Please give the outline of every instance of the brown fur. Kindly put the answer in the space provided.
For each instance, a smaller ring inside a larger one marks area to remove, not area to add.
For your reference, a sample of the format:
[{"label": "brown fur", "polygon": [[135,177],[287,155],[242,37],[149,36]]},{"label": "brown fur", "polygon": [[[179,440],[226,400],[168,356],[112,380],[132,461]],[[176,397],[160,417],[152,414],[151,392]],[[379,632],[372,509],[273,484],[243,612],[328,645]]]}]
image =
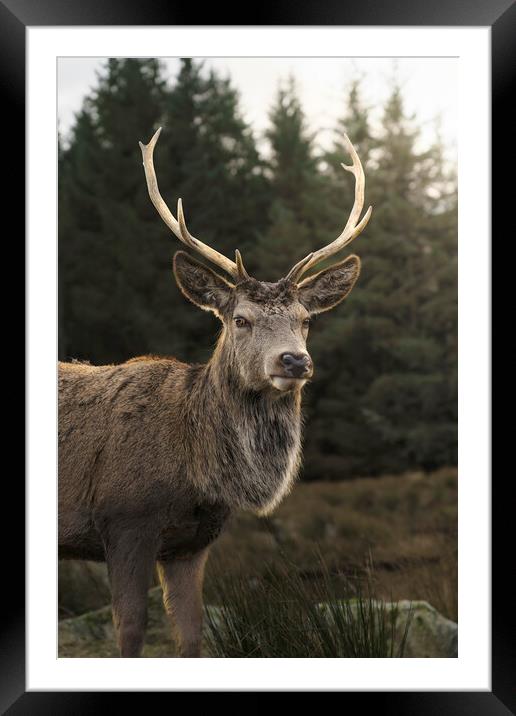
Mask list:
[{"label": "brown fur", "polygon": [[[59,554],[65,558],[106,560],[112,589],[114,618],[122,656],[138,656],[142,649],[145,628],[147,592],[157,560],[166,609],[172,617],[183,656],[200,655],[202,600],[202,575],[210,544],[217,537],[231,511],[238,508],[264,513],[271,511],[290,489],[300,465],[302,380],[280,379],[288,388],[277,389],[270,376],[282,376],[281,354],[306,352],[306,316],[331,307],[348,293],[359,272],[355,264],[339,265],[335,276],[321,272],[298,287],[285,281],[269,284],[249,279],[236,287],[180,251],[175,258],[176,280],[187,297],[205,309],[214,311],[223,320],[223,330],[211,360],[205,365],[188,365],[173,358],[138,357],[119,365],[96,366],[76,362],[59,364]],[[248,327],[238,327],[234,320],[238,315],[248,320]]]}]

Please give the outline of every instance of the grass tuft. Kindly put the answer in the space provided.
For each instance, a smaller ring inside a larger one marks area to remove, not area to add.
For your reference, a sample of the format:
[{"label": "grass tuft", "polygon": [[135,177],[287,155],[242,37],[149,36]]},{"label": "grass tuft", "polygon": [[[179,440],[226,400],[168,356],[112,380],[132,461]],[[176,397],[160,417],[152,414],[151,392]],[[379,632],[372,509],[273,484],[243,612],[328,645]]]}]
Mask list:
[{"label": "grass tuft", "polygon": [[390,658],[403,656],[411,618],[410,613],[402,634],[397,631],[398,606],[374,599],[371,580],[347,580],[347,592],[345,600],[335,592],[334,581],[323,559],[319,554],[318,563],[321,576],[316,585],[308,585],[284,557],[279,565],[266,570],[262,576],[251,581],[242,576],[224,576],[219,573],[216,590],[217,609],[208,610],[206,625],[206,646],[211,657],[223,658]]}]

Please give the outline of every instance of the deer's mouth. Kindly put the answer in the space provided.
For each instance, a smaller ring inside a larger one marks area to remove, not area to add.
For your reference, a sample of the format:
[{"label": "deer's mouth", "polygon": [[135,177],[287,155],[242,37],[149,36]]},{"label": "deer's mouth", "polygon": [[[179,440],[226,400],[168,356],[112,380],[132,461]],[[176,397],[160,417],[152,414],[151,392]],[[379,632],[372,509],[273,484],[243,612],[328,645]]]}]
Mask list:
[{"label": "deer's mouth", "polygon": [[283,392],[287,391],[301,388],[307,381],[307,377],[303,377],[299,378],[287,376],[271,375],[270,378],[272,385],[278,390]]}]

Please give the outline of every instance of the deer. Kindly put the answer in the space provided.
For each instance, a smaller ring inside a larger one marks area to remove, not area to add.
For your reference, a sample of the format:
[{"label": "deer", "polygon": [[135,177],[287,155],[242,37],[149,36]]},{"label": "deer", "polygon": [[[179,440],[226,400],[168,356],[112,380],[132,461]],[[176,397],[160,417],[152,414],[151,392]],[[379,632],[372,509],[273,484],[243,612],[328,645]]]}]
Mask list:
[{"label": "deer", "polygon": [[341,166],[355,176],[355,200],[346,225],[337,239],[301,259],[277,282],[262,282],[248,275],[238,248],[233,261],[188,233],[180,198],[175,219],[160,193],[152,157],[161,127],[147,145],[140,143],[148,194],[161,219],[179,240],[206,263],[181,250],[173,256],[173,272],[180,291],[195,305],[216,315],[223,325],[213,353],[206,364],[187,364],[172,357],[140,356],[119,364],[97,366],[77,361],[59,363],[58,553],[60,558],[106,562],[112,599],[112,614],[120,657],[140,657],[144,644],[147,614],[147,597],[156,569],[179,658],[201,657],[203,614],[203,577],[209,551],[229,518],[237,509],[268,516],[292,489],[301,465],[302,427],[301,399],[303,386],[313,377],[314,365],[306,346],[311,316],[333,309],[350,294],[360,272],[360,260],[355,254],[303,278],[307,271],[339,252],[361,233],[370,219],[372,207],[360,219],[364,205],[365,177],[361,161],[348,136],[344,139],[353,164]]}]

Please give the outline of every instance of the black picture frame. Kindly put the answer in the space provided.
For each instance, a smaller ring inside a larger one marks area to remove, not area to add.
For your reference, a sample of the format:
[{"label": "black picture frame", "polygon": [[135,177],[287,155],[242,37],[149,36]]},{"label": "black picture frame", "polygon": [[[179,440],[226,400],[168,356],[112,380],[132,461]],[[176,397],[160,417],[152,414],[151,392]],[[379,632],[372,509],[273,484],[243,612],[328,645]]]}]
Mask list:
[{"label": "black picture frame", "polygon": [[[278,0],[271,6],[246,7],[247,16],[236,17],[234,5],[221,6],[217,3],[202,9],[203,25],[231,25],[490,26],[492,41],[492,158],[493,166],[504,167],[514,144],[514,119],[510,111],[516,64],[516,5],[510,0],[435,0],[428,2],[421,0],[357,0],[353,3],[334,0],[323,2]],[[38,26],[137,25],[198,25],[199,9],[173,0],[147,0],[139,3],[126,0],[0,0],[0,67],[3,132],[2,152],[4,172],[9,171],[8,197],[9,215],[19,217],[25,214],[23,191],[25,163],[23,133],[25,122],[25,54],[26,28]],[[514,637],[514,612],[508,580],[507,546],[513,544],[510,513],[512,503],[509,498],[510,481],[502,474],[493,485],[492,542],[493,546],[492,641],[492,691],[414,692],[346,692],[346,707],[350,698],[366,699],[366,706],[414,716],[433,714],[502,715],[516,713],[516,673]],[[16,470],[9,470],[9,539],[4,535],[3,573],[9,583],[8,594],[4,582],[4,596],[9,596],[2,611],[2,627],[0,635],[0,709],[3,714],[95,714],[109,700],[121,698],[122,693],[25,692],[25,652],[24,533],[25,511],[23,480]],[[505,182],[502,172],[493,172],[492,197],[493,236],[502,232],[512,211],[514,181]],[[23,242],[12,227],[9,244],[23,250]],[[142,703],[140,694],[130,693],[133,708]]]}]

